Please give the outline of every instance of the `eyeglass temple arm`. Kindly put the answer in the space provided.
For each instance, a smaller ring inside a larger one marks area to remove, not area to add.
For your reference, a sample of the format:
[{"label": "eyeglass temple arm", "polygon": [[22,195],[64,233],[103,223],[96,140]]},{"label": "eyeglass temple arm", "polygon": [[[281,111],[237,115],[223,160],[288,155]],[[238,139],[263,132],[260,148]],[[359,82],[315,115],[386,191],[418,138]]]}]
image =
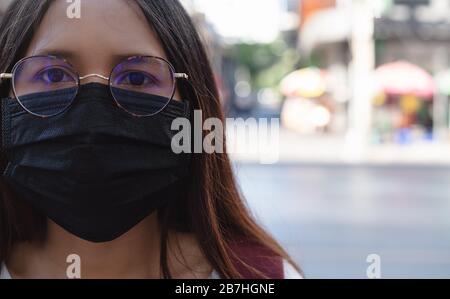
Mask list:
[{"label": "eyeglass temple arm", "polygon": [[175,73],[174,76],[175,74],[175,78],[183,79],[188,80],[189,78],[189,76],[185,73]]},{"label": "eyeglass temple arm", "polygon": [[13,74],[11,73],[4,73],[0,74],[0,80],[8,79],[12,79],[13,78]]}]

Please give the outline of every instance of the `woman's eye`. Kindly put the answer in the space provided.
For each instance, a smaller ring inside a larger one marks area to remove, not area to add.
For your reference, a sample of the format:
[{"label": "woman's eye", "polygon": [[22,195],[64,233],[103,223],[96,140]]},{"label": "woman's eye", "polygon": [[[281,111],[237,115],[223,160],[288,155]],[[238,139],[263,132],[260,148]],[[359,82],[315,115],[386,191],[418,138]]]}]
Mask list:
[{"label": "woman's eye", "polygon": [[44,70],[38,73],[38,79],[40,79],[46,82],[47,83],[56,83],[69,82],[73,81],[73,78],[64,70],[60,68],[52,68]]},{"label": "woman's eye", "polygon": [[129,76],[129,80],[130,84],[135,85],[142,85],[145,83],[146,79],[145,75],[142,73],[134,72],[127,75]]},{"label": "woman's eye", "polygon": [[151,86],[156,84],[156,80],[154,77],[149,74],[142,72],[129,72],[119,77],[118,83],[121,84],[131,85],[136,87]]}]

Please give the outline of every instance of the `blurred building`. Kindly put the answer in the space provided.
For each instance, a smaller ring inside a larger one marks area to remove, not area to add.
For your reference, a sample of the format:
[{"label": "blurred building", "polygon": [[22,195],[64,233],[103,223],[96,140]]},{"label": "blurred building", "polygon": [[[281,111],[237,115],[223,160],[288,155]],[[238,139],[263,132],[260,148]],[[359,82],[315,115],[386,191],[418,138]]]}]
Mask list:
[{"label": "blurred building", "polygon": [[[425,96],[413,88],[409,91],[404,88],[401,93],[379,95],[378,84],[374,80],[371,84],[369,77],[375,80],[380,67],[392,63],[390,72],[398,72],[398,76],[391,77],[401,85],[408,81],[401,75],[404,70],[398,71],[399,66],[413,65],[417,73],[410,73],[411,78],[417,75],[416,84],[424,84],[436,76],[441,80],[448,80],[450,61],[450,51],[447,46],[450,41],[450,2],[446,0],[381,0],[365,1],[343,0],[303,0],[301,6],[301,23],[298,48],[311,64],[327,71],[333,83],[328,90],[338,104],[335,112],[346,119],[346,130],[356,127],[366,127],[371,131],[371,141],[408,142],[414,139],[449,141],[449,90],[436,88],[430,96]],[[369,101],[368,94],[361,89],[362,84],[373,92],[370,107],[360,103]],[[426,72],[428,77],[420,81],[419,77]],[[362,76],[357,70],[364,72],[365,80],[359,80]],[[445,81],[436,85],[447,86]],[[365,14],[365,18],[360,17],[361,14]],[[414,81],[410,79],[410,86]]]}]

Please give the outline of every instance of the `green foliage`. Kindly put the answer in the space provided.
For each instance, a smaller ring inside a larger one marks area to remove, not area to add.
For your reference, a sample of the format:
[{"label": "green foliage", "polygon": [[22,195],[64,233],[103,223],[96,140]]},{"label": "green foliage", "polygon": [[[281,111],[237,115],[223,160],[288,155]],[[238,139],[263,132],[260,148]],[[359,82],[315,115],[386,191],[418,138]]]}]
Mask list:
[{"label": "green foliage", "polygon": [[277,88],[283,77],[294,70],[299,61],[299,55],[295,48],[289,48],[283,40],[280,39],[270,44],[248,44],[244,43],[235,45],[232,53],[234,61],[240,66],[245,67],[249,72],[251,76],[251,84],[254,89],[269,88]]}]

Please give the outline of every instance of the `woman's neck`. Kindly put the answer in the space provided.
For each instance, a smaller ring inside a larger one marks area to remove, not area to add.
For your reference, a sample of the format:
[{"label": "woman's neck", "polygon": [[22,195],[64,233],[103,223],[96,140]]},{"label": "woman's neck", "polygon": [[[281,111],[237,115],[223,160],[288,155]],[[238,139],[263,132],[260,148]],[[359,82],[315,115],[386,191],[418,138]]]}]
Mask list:
[{"label": "woman's neck", "polygon": [[[148,217],[125,234],[114,241],[103,243],[93,243],[82,240],[66,231],[52,221],[48,221],[48,231],[46,240],[41,245],[30,243],[17,244],[7,264],[9,271],[13,277],[24,278],[67,278],[68,268],[70,273],[76,273],[77,269],[82,278],[160,278],[160,230],[157,219],[158,214],[154,213]],[[73,261],[68,257],[77,257]]]}]

